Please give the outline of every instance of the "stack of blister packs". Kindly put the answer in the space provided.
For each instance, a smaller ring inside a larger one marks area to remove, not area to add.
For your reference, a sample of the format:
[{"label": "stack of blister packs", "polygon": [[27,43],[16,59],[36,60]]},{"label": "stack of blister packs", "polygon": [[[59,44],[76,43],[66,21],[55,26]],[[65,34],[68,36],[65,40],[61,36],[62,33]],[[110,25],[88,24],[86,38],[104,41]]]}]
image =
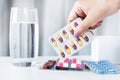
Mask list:
[{"label": "stack of blister packs", "polygon": [[61,59],[53,60],[49,60],[45,63],[42,65],[40,69],[47,70],[45,69],[54,70],[61,70],[72,71],[70,70],[75,71],[73,70],[78,71],[84,71],[88,70],[98,74],[116,74],[120,73],[120,69],[108,61],[107,60],[93,61],[84,61],[79,59],[73,58],[59,58]]}]

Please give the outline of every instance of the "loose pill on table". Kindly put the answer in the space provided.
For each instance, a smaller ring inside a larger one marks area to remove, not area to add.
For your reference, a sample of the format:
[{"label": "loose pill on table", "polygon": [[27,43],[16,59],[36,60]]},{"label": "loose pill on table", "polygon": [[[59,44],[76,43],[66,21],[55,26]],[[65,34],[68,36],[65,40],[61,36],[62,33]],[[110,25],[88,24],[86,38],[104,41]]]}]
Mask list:
[{"label": "loose pill on table", "polygon": [[64,52],[60,49],[58,49],[58,53],[61,54],[62,57],[66,57],[65,56]]},{"label": "loose pill on table", "polygon": [[84,40],[88,42],[89,40],[89,39],[85,33],[81,34],[81,36]]},{"label": "loose pill on table", "polygon": [[74,35],[74,31],[71,26],[68,26],[68,29],[71,33],[72,34]]},{"label": "loose pill on table", "polygon": [[76,40],[80,46],[83,46],[83,42],[81,41],[79,37],[77,37]]},{"label": "loose pill on table", "polygon": [[64,30],[62,32],[65,38],[68,39],[69,38],[69,34]]},{"label": "loose pill on table", "polygon": [[70,46],[71,44],[72,48],[76,50],[77,48],[77,47],[73,41],[70,41]]},{"label": "loose pill on table", "polygon": [[71,50],[70,49],[66,44],[65,47],[64,47],[67,53],[70,54],[71,54]]},{"label": "loose pill on table", "polygon": [[78,23],[76,22],[74,22],[74,26],[77,27],[78,25]]},{"label": "loose pill on table", "polygon": [[61,36],[59,35],[61,34],[56,34],[56,38],[61,42],[63,42],[63,40]]},{"label": "loose pill on table", "polygon": [[52,45],[53,44],[56,48],[58,46],[57,43],[54,38],[51,38]]}]

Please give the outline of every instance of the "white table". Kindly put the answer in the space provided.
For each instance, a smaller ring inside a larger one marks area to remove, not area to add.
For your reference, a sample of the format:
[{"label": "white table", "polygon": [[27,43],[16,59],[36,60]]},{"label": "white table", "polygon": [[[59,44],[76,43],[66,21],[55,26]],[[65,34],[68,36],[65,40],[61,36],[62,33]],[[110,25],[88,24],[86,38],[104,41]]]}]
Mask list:
[{"label": "white table", "polygon": [[[35,66],[29,67],[16,67],[11,64],[10,59],[9,57],[0,57],[0,80],[120,80],[120,74],[110,75],[102,75],[96,74],[92,72],[88,71],[65,71],[49,70],[42,70],[38,69],[39,65],[41,65],[48,59],[57,59],[57,57],[39,57],[37,61],[37,63],[42,63],[40,64]],[[82,56],[79,58],[84,59],[86,60],[87,58],[88,60],[90,59],[89,56]]]}]

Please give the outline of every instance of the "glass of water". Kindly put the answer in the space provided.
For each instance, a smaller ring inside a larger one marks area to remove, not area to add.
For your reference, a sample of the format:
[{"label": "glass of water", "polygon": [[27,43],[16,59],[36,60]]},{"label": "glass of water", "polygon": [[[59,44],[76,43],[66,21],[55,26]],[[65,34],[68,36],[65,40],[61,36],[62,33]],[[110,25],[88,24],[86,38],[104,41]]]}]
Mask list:
[{"label": "glass of water", "polygon": [[10,43],[9,41],[10,45],[10,55],[12,62],[15,66],[31,66],[35,61],[38,55],[38,48],[39,36],[38,19],[38,13],[36,8],[23,8],[13,7],[12,9],[11,7],[10,23]]}]

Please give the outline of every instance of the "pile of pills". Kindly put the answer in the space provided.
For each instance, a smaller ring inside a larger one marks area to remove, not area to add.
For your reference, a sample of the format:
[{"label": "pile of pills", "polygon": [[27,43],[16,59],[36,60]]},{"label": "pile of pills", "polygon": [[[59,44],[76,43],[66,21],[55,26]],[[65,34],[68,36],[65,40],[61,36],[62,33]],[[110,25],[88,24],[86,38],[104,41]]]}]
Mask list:
[{"label": "pile of pills", "polygon": [[83,69],[83,65],[82,65],[81,61],[79,61],[75,58],[71,59],[67,58],[63,58],[59,59],[59,60],[56,66],[57,71],[58,70],[82,70]]},{"label": "pile of pills", "polygon": [[85,65],[92,71],[99,74],[115,74],[120,73],[120,70],[111,63],[110,62],[105,60],[100,60],[102,61],[93,62],[95,61],[84,61],[83,64]]},{"label": "pile of pills", "polygon": [[78,18],[63,28],[58,31],[49,38],[49,41],[50,43],[54,48],[58,54],[59,55],[62,57],[68,57],[74,54],[81,49],[86,45],[88,44],[93,40],[94,36],[93,32],[89,30],[85,33],[81,34],[79,37],[75,37],[74,34],[74,32],[76,28],[78,25],[79,22],[79,25],[82,20],[79,18]]}]

